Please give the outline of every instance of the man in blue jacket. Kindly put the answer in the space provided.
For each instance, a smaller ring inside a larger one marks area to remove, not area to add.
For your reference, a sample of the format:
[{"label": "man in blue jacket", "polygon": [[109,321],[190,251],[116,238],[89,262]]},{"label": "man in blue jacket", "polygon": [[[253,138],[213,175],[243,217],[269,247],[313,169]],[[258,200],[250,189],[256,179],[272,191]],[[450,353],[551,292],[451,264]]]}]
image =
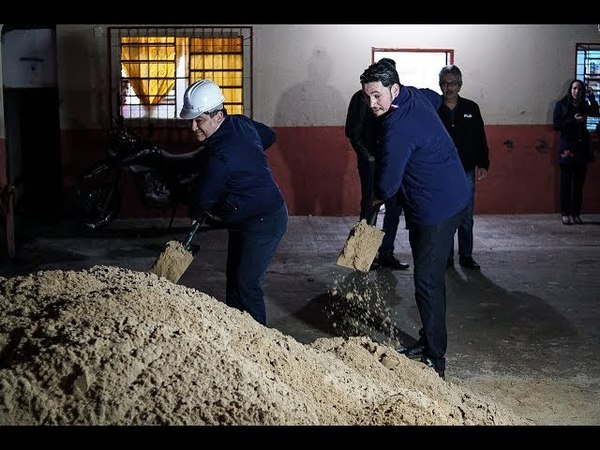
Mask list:
[{"label": "man in blue jacket", "polygon": [[184,94],[184,104],[179,117],[191,120],[191,128],[197,140],[205,144],[202,170],[193,188],[190,215],[194,220],[203,220],[212,214],[222,220],[228,230],[228,252],[226,272],[226,304],[249,313],[259,323],[266,325],[266,315],[262,282],[268,266],[286,230],[288,218],[287,207],[282,194],[274,179],[264,152],[275,142],[275,133],[267,126],[242,115],[228,115],[224,105],[224,98],[218,85],[210,80],[200,80],[187,88]]},{"label": "man in blue jacket", "polygon": [[[349,104],[345,127],[345,133],[356,153],[358,170],[361,187],[360,213],[359,220],[365,219],[370,225],[375,226],[379,209],[372,204],[373,192],[373,185],[376,162],[376,151],[374,139],[376,117],[372,114],[366,103],[362,90],[358,90],[352,97]],[[385,267],[395,270],[405,270],[409,268],[408,264],[399,261],[394,254],[395,240],[400,219],[402,208],[397,202],[396,198],[392,196],[385,204],[385,210],[382,228],[385,234],[372,268]]]},{"label": "man in blue jacket", "polygon": [[372,112],[380,119],[378,138],[380,157],[375,177],[375,204],[400,194],[409,233],[409,240],[413,256],[415,297],[422,324],[417,344],[398,350],[411,358],[420,358],[421,362],[435,369],[442,378],[445,374],[447,341],[446,318],[445,268],[453,237],[458,225],[464,216],[469,198],[468,182],[455,146],[439,117],[437,111],[441,103],[441,97],[432,90],[415,88],[401,85],[397,71],[388,64],[375,63],[368,67],[360,77],[362,88]]}]

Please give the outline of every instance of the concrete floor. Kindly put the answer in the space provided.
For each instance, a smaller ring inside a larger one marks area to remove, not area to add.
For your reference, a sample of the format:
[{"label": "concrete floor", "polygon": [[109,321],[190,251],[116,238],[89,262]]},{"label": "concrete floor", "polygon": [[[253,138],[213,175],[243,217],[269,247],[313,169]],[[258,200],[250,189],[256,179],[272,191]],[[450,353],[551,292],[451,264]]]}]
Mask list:
[{"label": "concrete floor", "polygon": [[[557,215],[510,215],[476,216],[475,222],[474,258],[483,266],[480,273],[458,267],[447,272],[448,321],[449,343],[447,357],[447,375],[463,379],[485,375],[556,378],[584,381],[585,389],[600,393],[600,215],[585,215],[583,225],[564,226]],[[401,228],[396,238],[396,255],[411,265],[410,270],[397,272],[381,270],[364,275],[336,265],[336,260],[356,217],[291,217],[287,232],[269,269],[265,281],[268,325],[307,344],[317,338],[340,335],[339,322],[348,324],[352,311],[333,311],[330,306],[341,299],[330,296],[329,291],[336,286],[339,292],[361,290],[374,298],[369,321],[362,327],[354,321],[355,329],[380,341],[409,342],[416,337],[420,322],[413,295],[412,266],[407,231]],[[140,271],[147,271],[168,240],[181,239],[188,233],[189,220],[177,219],[174,230],[168,231],[164,220],[120,220],[98,235],[79,233],[69,223],[58,226],[25,226],[20,229],[16,259],[0,261],[0,275],[10,276],[51,269],[83,269],[98,265],[112,265]],[[179,283],[223,299],[225,291],[226,230],[204,230],[195,239],[201,250]]]}]

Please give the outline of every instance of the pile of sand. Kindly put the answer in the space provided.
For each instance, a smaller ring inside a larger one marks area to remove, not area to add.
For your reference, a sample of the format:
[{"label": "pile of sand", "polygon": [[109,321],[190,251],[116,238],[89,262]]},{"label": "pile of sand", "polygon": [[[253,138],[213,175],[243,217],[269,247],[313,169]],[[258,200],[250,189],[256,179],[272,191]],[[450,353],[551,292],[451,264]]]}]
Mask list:
[{"label": "pile of sand", "polygon": [[0,425],[36,424],[385,424],[517,424],[525,422],[503,406],[444,381],[432,370],[366,338],[343,338],[321,339],[309,346],[257,323],[249,315],[230,308],[215,299],[195,290],[174,284],[155,275],[97,265],[88,271],[49,271],[8,279],[0,277]]}]

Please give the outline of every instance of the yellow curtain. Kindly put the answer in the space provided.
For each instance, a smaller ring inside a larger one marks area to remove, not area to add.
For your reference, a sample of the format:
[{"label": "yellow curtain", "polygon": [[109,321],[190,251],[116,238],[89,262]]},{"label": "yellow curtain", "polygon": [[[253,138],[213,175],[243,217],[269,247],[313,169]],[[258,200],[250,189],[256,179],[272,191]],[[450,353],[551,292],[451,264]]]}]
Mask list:
[{"label": "yellow curtain", "polygon": [[242,103],[243,47],[243,41],[241,37],[212,37],[190,38],[190,68],[192,72],[190,82],[192,83],[202,78],[213,79],[222,89],[226,104],[230,112],[237,113],[241,112],[242,106],[234,103]]},{"label": "yellow curtain", "polygon": [[129,77],[132,87],[142,104],[156,105],[170,92],[174,85],[176,65],[176,49],[174,37],[121,37],[121,60],[124,68]]}]

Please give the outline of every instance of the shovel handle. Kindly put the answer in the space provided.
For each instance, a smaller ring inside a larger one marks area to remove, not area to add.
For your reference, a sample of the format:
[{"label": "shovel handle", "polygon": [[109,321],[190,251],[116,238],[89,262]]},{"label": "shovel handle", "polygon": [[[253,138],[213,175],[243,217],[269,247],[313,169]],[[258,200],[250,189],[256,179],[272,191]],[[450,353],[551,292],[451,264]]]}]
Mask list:
[{"label": "shovel handle", "polygon": [[194,236],[203,222],[202,220],[196,220],[193,224],[191,230],[186,239],[183,243],[183,247],[187,250],[189,250],[189,247],[192,241]]},{"label": "shovel handle", "polygon": [[370,224],[374,226],[375,226],[377,219],[379,211],[380,210],[376,210],[371,219],[371,220]]},{"label": "shovel handle", "polygon": [[375,226],[377,219],[380,207],[382,206],[380,205],[376,207],[373,214],[370,218],[370,220],[368,223],[368,225]]}]

